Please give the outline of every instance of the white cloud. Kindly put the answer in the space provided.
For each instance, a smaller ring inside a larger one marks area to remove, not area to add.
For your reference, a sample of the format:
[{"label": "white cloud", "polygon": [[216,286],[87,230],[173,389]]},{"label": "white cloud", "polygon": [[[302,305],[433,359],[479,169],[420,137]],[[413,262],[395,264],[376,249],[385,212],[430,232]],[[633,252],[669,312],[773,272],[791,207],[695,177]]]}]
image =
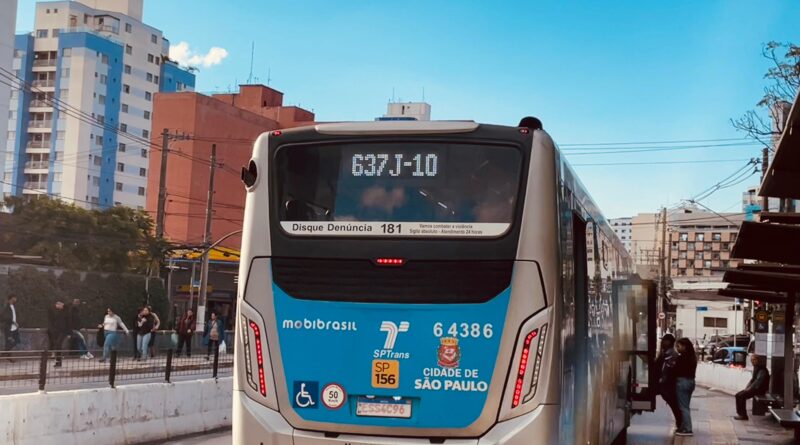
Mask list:
[{"label": "white cloud", "polygon": [[206,68],[221,64],[224,59],[228,56],[228,51],[220,47],[211,47],[206,54],[198,53],[190,48],[187,42],[182,41],[175,45],[171,45],[169,51],[169,57],[181,65],[188,66],[202,66]]}]

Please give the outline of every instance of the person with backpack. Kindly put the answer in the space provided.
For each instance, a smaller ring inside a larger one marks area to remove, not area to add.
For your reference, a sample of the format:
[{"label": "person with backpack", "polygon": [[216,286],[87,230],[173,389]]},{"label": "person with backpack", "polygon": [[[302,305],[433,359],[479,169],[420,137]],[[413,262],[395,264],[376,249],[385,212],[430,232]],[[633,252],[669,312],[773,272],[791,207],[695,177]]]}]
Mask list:
[{"label": "person with backpack", "polygon": [[770,375],[766,365],[766,357],[754,354],[751,357],[751,362],[753,365],[752,376],[745,389],[739,392],[735,396],[737,414],[733,419],[744,421],[749,420],[746,407],[746,401],[758,395],[764,395],[769,390],[770,380]]},{"label": "person with backpack", "polygon": [[105,316],[102,324],[98,325],[98,329],[101,329],[103,333],[103,355],[100,362],[103,363],[110,358],[111,349],[116,350],[119,338],[119,331],[121,328],[127,336],[130,332],[122,320],[111,308],[107,308],[107,312]]},{"label": "person with backpack", "polygon": [[176,325],[176,332],[178,336],[177,356],[180,356],[185,344],[186,348],[186,356],[191,357],[192,348],[191,346],[195,328],[195,318],[192,309],[187,309],[186,313],[179,319]]}]

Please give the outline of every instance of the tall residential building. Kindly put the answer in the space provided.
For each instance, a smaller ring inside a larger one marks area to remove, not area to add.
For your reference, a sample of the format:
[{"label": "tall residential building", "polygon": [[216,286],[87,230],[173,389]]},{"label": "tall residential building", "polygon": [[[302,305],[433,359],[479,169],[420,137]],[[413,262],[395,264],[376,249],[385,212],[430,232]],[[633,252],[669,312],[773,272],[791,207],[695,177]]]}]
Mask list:
[{"label": "tall residential building", "polygon": [[[8,136],[7,131],[8,120],[6,118],[9,114],[9,105],[11,90],[7,80],[12,73],[12,64],[14,48],[14,35],[17,4],[17,0],[7,0],[3,2],[3,9],[0,15],[0,78],[7,81],[0,82],[0,156],[0,180],[4,180],[1,173],[4,171],[5,157],[3,151],[7,143]],[[0,188],[2,184],[0,181]]]},{"label": "tall residential building", "polygon": [[738,261],[731,258],[730,253],[734,243],[741,224],[745,217],[739,213],[716,214],[709,212],[696,212],[669,215],[669,275],[674,278],[679,277],[716,277],[710,281],[720,281],[724,272],[712,269],[716,268],[737,267]]},{"label": "tall residential building", "polygon": [[5,153],[4,180],[2,195],[29,196],[47,194],[90,208],[107,208],[116,204],[140,208],[145,206],[154,96],[156,92],[194,90],[195,75],[168,60],[169,43],[158,29],[142,23],[143,0],[82,0],[43,2],[36,3],[35,30],[31,35],[16,35],[13,70],[26,87],[12,93],[9,140]]},{"label": "tall residential building", "polygon": [[617,236],[618,236],[629,253],[631,252],[632,234],[632,217],[624,217],[620,218],[614,218],[609,220],[609,223]]},{"label": "tall residential building", "polygon": [[425,102],[390,102],[387,107],[387,112],[384,116],[374,119],[377,121],[401,121],[405,120],[412,121],[431,121],[431,105]]}]

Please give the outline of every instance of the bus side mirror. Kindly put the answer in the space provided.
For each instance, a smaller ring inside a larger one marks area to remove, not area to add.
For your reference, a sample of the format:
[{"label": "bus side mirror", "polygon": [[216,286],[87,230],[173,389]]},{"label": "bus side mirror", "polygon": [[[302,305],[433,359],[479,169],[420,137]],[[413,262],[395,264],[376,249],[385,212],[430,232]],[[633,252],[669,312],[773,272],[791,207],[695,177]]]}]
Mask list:
[{"label": "bus side mirror", "polygon": [[256,163],[251,159],[247,167],[242,167],[241,174],[241,179],[244,184],[248,187],[252,187],[255,183],[258,175]]}]

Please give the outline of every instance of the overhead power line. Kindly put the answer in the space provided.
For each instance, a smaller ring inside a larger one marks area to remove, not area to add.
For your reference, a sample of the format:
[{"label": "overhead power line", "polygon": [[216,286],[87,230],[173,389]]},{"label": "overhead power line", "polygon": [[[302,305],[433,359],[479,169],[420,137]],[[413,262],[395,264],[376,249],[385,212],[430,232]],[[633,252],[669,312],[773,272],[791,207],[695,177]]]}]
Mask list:
[{"label": "overhead power line", "polygon": [[740,162],[749,160],[740,158],[738,159],[726,159],[704,160],[671,161],[655,161],[633,162],[619,162],[597,163],[589,163],[569,164],[576,167],[579,166],[608,166],[631,165],[658,165],[681,164],[690,164],[713,163]]}]

